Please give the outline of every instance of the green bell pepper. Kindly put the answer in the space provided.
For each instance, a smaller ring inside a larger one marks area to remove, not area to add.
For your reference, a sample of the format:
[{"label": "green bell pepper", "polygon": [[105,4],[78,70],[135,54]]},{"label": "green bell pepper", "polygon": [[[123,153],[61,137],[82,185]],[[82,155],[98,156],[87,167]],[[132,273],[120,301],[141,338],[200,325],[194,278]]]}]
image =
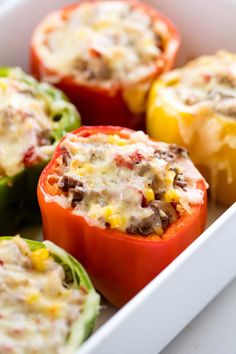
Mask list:
[{"label": "green bell pepper", "polygon": [[[15,233],[20,226],[34,223],[40,220],[40,216],[36,194],[37,182],[40,174],[45,165],[49,162],[51,155],[49,158],[26,167],[13,176],[1,175],[1,164],[0,167],[0,235]],[[74,105],[71,104],[63,92],[46,83],[41,83],[25,73],[20,68],[0,67],[0,78],[12,78],[23,83],[33,92],[35,98],[44,104],[47,116],[51,123],[50,138],[51,145],[55,147],[60,139],[68,132],[77,128],[80,124],[80,117]]]},{"label": "green bell pepper", "polygon": [[[31,251],[35,251],[41,248],[45,248],[49,250],[49,255],[59,264],[63,267],[65,274],[65,283],[69,288],[71,287],[79,289],[81,287],[86,290],[86,297],[83,305],[83,309],[76,321],[72,323],[65,345],[65,354],[72,354],[91,333],[93,329],[99,311],[100,303],[100,296],[96,292],[92,284],[86,271],[78,261],[61,248],[49,241],[40,242],[31,240],[23,239],[28,245]],[[0,242],[4,240],[10,240],[14,237],[9,236],[0,237]]]}]

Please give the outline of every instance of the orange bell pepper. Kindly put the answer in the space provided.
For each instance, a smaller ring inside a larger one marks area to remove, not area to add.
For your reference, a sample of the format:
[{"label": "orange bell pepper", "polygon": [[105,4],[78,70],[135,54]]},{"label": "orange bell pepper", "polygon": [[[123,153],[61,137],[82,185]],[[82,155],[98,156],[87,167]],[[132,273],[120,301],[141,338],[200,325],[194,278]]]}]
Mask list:
[{"label": "orange bell pepper", "polygon": [[[95,286],[112,304],[118,307],[122,306],[158,274],[192,242],[200,235],[204,228],[206,219],[206,188],[204,179],[200,177],[196,187],[204,192],[204,200],[202,204],[193,205],[191,214],[186,212],[174,223],[170,225],[162,237],[153,234],[145,238],[139,235],[130,235],[117,230],[93,226],[86,221],[84,217],[73,214],[72,209],[66,209],[55,202],[47,200],[47,194],[51,194],[47,177],[51,174],[57,164],[56,160],[62,153],[59,145],[52,160],[46,167],[41,175],[38,186],[38,198],[42,214],[44,237],[58,244],[76,257],[84,266],[90,275]],[[123,138],[127,138],[132,131],[128,129],[108,126],[90,127],[83,126],[72,133],[83,137],[98,133],[117,134]]]}]

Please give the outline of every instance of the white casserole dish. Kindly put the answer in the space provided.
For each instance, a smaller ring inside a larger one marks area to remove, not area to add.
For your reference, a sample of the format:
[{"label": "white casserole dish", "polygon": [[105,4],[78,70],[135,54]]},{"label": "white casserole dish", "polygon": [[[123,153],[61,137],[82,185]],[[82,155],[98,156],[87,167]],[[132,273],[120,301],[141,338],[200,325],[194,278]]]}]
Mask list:
[{"label": "white casserole dish", "polygon": [[[102,309],[97,328],[101,327],[85,343],[77,354],[156,354],[161,350],[216,296],[236,275],[236,260],[235,256],[236,242],[236,203],[226,211],[222,208],[210,205],[209,223],[216,221],[187,249],[155,279],[132,300],[118,312],[109,305]],[[196,3],[188,0],[152,0],[151,2],[174,21],[182,33],[182,47],[178,62],[182,63],[188,59],[201,54],[212,53],[219,49],[228,49],[236,52],[236,45],[234,40],[236,33],[235,17],[236,3],[231,0],[200,0]],[[19,0],[2,1],[0,9],[0,48],[4,48],[0,53],[0,65],[17,65],[27,69],[28,65],[28,49],[30,37],[35,26],[48,12],[74,1],[62,0],[47,1]],[[27,231],[32,235],[33,231],[38,237],[38,229]],[[106,324],[100,325],[112,316]],[[224,215],[217,217],[225,211]]]}]

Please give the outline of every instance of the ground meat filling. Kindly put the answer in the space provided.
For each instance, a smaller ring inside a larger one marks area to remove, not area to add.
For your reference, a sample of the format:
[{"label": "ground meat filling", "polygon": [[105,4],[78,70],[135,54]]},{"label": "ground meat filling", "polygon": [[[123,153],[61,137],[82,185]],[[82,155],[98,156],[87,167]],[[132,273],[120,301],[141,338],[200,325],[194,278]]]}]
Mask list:
[{"label": "ground meat filling", "polygon": [[34,89],[26,82],[17,78],[21,71],[17,69],[8,77],[0,77],[0,178],[6,176],[12,176],[18,173],[23,169],[48,158],[51,154],[53,150],[51,142],[51,122],[47,115],[47,108],[42,99],[38,98]]},{"label": "ground meat filling", "polygon": [[58,184],[58,186],[63,192],[70,193],[72,196],[71,205],[73,208],[83,199],[84,193],[83,183],[82,182],[72,178],[73,177],[67,176],[63,176],[60,180]]},{"label": "ground meat filling", "polygon": [[124,139],[116,135],[97,134],[89,137],[80,137],[69,133],[61,148],[61,155],[57,160],[58,165],[54,173],[49,175],[48,182],[58,188],[58,193],[56,201],[66,207],[71,207],[74,213],[82,215],[91,223],[100,227],[115,228],[130,234],[138,234],[144,236],[155,234],[161,236],[169,226],[173,223],[187,210],[191,212],[189,204],[189,194],[192,190],[196,191],[195,181],[185,175],[184,165],[189,161],[186,150],[173,144],[155,143],[151,141],[141,132],[130,134],[130,138]]},{"label": "ground meat filling", "polygon": [[82,286],[76,288],[73,283],[71,272],[67,271],[58,263],[54,259],[51,255],[49,249],[43,248],[31,251],[26,242],[17,236],[10,240],[1,240],[0,245],[0,354],[37,354],[44,353],[51,354],[62,354],[67,351],[66,344],[72,326],[82,313],[87,295],[87,290]]},{"label": "ground meat filling", "polygon": [[38,49],[47,64],[48,67],[54,69],[63,74],[70,74],[76,77],[81,81],[91,82],[89,83],[98,82],[108,85],[120,84],[126,82],[132,83],[140,80],[155,72],[158,59],[160,65],[165,63],[162,62],[161,55],[164,49],[165,38],[169,36],[167,27],[161,22],[155,21],[151,14],[146,12],[141,8],[127,2],[119,1],[100,1],[98,2],[86,2],[81,4],[76,8],[68,12],[66,16],[56,16],[44,24],[45,35],[39,42]]},{"label": "ground meat filling", "polygon": [[163,201],[158,200],[154,200],[145,207],[150,206],[154,213],[150,216],[140,222],[134,219],[130,226],[126,228],[126,232],[132,234],[139,234],[143,236],[147,236],[151,234],[157,233],[157,234],[161,233],[166,230],[169,225],[175,222],[178,218],[178,214],[175,209],[174,205]]},{"label": "ground meat filling", "polygon": [[186,105],[195,109],[208,108],[221,115],[236,119],[236,57],[229,53],[225,52],[218,52],[215,56],[201,57],[191,62],[182,69],[176,71],[177,75],[173,88],[178,97]]}]

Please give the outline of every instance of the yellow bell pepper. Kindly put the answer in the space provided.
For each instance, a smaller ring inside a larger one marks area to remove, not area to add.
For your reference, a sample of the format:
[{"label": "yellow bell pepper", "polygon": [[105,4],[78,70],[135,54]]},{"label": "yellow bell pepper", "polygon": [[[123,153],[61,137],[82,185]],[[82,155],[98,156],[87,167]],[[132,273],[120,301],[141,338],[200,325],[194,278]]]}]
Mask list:
[{"label": "yellow bell pepper", "polygon": [[[236,201],[236,117],[229,116],[220,112],[214,106],[214,101],[209,104],[204,100],[203,104],[194,105],[188,104],[180,98],[178,91],[185,83],[184,79],[189,81],[187,83],[190,94],[196,94],[196,85],[199,92],[203,95],[210,80],[210,84],[214,91],[214,87],[219,79],[215,76],[220,74],[215,70],[221,68],[220,75],[228,75],[231,65],[236,65],[236,55],[225,52],[220,52],[213,56],[207,56],[201,57],[191,62],[184,67],[165,74],[153,84],[148,100],[146,122],[147,133],[152,137],[159,140],[184,146],[189,150],[191,159],[198,167],[210,184],[212,194],[213,198],[225,205],[229,205]],[[192,89],[189,83],[191,74],[195,69],[195,77],[200,76],[207,68],[209,72],[209,77],[206,75],[206,83],[197,83]],[[236,89],[228,84],[224,81],[217,84],[222,88]],[[221,105],[221,101],[216,102]],[[234,79],[236,83],[236,74]]]}]

